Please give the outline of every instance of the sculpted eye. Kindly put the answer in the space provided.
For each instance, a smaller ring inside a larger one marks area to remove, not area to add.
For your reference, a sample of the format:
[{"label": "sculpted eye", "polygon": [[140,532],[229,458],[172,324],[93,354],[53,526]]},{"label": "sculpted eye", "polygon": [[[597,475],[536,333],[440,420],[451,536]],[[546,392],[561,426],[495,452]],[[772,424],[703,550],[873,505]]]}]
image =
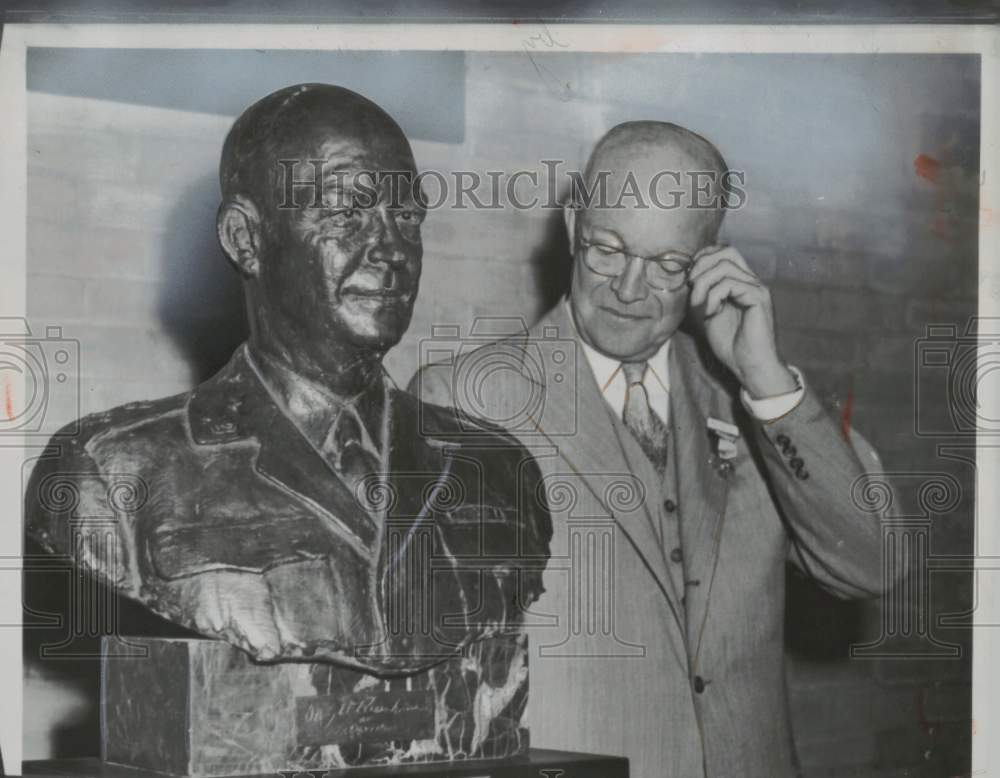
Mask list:
[{"label": "sculpted eye", "polygon": [[602,254],[608,256],[621,253],[621,249],[600,244],[594,244],[594,247]]},{"label": "sculpted eye", "polygon": [[423,213],[415,209],[401,209],[396,212],[396,218],[409,224],[420,224],[423,220]]},{"label": "sculpted eye", "polygon": [[355,208],[345,208],[328,212],[327,216],[330,221],[337,225],[346,225],[357,219],[360,215],[360,210]]}]

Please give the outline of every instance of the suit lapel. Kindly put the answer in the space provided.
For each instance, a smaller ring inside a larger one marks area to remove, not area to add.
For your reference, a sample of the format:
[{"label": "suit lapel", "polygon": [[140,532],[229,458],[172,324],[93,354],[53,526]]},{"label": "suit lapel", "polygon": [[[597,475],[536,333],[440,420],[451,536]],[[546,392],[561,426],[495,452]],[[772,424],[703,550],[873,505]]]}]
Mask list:
[{"label": "suit lapel", "polygon": [[[552,435],[549,442],[557,448],[560,457],[574,474],[582,479],[592,494],[615,520],[666,599],[680,630],[684,632],[684,621],[678,608],[679,599],[666,568],[660,540],[656,531],[650,504],[657,501],[660,479],[651,465],[638,467],[629,459],[607,403],[601,393],[564,304],[560,303],[528,333],[535,342],[555,331],[558,337],[574,344],[575,380],[548,381],[544,389],[544,416],[556,431],[575,430],[575,435],[563,437]],[[614,511],[605,496],[608,474],[632,474],[640,480],[646,491],[642,509],[627,515]],[[545,424],[541,424],[541,432],[546,435]]]},{"label": "suit lapel", "polygon": [[707,425],[709,416],[732,423],[732,399],[728,392],[707,375],[692,338],[677,332],[670,348],[670,367],[671,421],[675,455],[673,465],[676,469],[686,581],[686,607],[689,636],[697,643],[707,607],[720,541],[720,534],[731,478],[729,470],[720,466]]},{"label": "suit lapel", "polygon": [[[572,356],[574,374],[563,381],[548,381],[538,389],[544,393],[544,409],[539,423],[545,433],[575,431],[572,436],[552,435],[562,458],[572,457],[576,466],[584,476],[630,471],[628,462],[617,438],[607,404],[601,395],[586,357],[575,335],[575,331],[561,302],[551,313],[530,331],[529,338],[536,343],[554,327],[560,339],[573,344],[575,352]],[[526,380],[534,380],[526,372]],[[591,480],[587,481],[593,486],[598,486]]]}]

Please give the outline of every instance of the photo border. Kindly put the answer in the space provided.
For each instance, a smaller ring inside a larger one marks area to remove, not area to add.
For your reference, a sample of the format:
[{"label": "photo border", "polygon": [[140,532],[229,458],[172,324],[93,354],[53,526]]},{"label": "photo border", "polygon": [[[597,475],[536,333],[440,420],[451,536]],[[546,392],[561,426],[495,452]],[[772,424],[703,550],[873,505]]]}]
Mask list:
[{"label": "photo border", "polygon": [[[992,26],[902,25],[658,25],[552,24],[525,22],[514,24],[407,24],[394,21],[375,24],[326,25],[283,23],[233,25],[229,20],[224,24],[7,24],[2,31],[0,55],[0,203],[0,232],[3,236],[3,281],[0,285],[0,317],[26,317],[27,142],[26,55],[28,47],[272,49],[359,49],[521,51],[535,34],[551,35],[566,46],[559,51],[654,53],[978,53],[981,58],[981,112],[979,248],[979,317],[1000,317],[1000,222],[995,211],[1000,190],[1000,30]],[[973,676],[972,774],[1000,771],[1000,708],[991,703],[1000,691],[1000,639],[990,626],[1000,624],[997,575],[1000,569],[1000,525],[994,521],[1000,501],[1000,479],[988,475],[1000,472],[1000,445],[983,435],[977,436],[977,462],[974,547],[976,556]],[[7,576],[0,587],[0,686],[5,692],[0,721],[0,745],[8,773],[20,765],[22,750],[21,559],[22,543],[21,515],[21,473],[24,457],[40,454],[43,443],[7,436],[0,443],[0,513],[9,519],[0,524],[0,570]],[[1000,397],[979,397],[986,418],[1000,418]]]}]

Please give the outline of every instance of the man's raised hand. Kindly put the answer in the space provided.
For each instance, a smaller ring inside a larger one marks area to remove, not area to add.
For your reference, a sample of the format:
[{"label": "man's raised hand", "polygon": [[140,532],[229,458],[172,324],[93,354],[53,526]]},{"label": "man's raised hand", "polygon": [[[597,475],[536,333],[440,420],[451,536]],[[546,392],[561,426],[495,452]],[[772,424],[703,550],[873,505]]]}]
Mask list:
[{"label": "man's raised hand", "polygon": [[774,328],[774,318],[770,292],[750,268],[738,250],[727,245],[713,245],[698,251],[688,279],[691,290],[690,304],[702,321],[709,344],[717,358],[731,370],[751,397],[759,399],[794,391],[797,386],[796,378],[778,356]]}]

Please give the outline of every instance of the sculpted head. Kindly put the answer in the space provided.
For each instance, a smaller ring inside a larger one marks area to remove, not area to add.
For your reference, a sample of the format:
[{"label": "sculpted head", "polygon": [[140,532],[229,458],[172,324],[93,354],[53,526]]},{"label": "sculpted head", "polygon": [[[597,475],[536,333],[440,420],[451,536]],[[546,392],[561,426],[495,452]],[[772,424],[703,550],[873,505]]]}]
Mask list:
[{"label": "sculpted head", "polygon": [[255,103],[236,120],[225,142],[219,173],[223,199],[217,219],[221,246],[243,277],[254,347],[303,374],[318,377],[377,360],[402,337],[409,324],[420,278],[422,251],[420,228],[423,214],[408,185],[416,170],[411,148],[400,126],[375,103],[350,90],[326,84],[303,84],[282,89]]},{"label": "sculpted head", "polygon": [[[582,338],[602,353],[623,361],[638,361],[652,356],[674,333],[687,313],[689,289],[685,273],[661,275],[652,265],[651,258],[667,259],[666,267],[681,270],[692,263],[698,251],[715,243],[723,216],[721,182],[727,168],[722,156],[705,138],[674,124],[648,121],[622,123],[609,131],[597,144],[586,167],[585,180],[592,190],[603,177],[609,197],[605,204],[596,199],[587,207],[566,207],[565,216],[574,261],[571,294],[574,317]],[[618,197],[630,187],[641,193],[642,205],[637,198]],[[607,207],[618,202],[623,207]]]}]

